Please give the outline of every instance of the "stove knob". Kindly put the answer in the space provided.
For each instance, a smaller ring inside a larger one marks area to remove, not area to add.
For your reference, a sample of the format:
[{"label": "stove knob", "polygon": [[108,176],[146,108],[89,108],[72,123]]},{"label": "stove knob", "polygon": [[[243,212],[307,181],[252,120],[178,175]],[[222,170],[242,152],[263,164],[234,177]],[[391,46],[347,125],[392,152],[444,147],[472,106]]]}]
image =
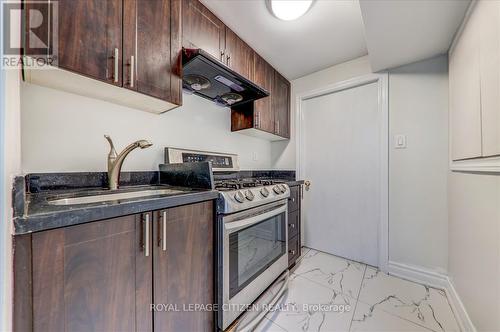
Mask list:
[{"label": "stove knob", "polygon": [[281,188],[277,185],[273,187],[273,191],[277,194],[281,194]]},{"label": "stove knob", "polygon": [[268,189],[264,187],[260,190],[261,195],[264,197],[268,197],[270,193]]},{"label": "stove knob", "polygon": [[241,191],[237,191],[234,195],[234,198],[237,202],[242,203],[245,201],[245,197],[242,193]]},{"label": "stove knob", "polygon": [[283,184],[279,185],[281,189],[282,193],[286,193],[287,189],[288,188],[284,185]]},{"label": "stove knob", "polygon": [[251,190],[247,190],[246,192],[245,190],[245,196],[247,200],[252,201],[255,197],[252,191]]}]

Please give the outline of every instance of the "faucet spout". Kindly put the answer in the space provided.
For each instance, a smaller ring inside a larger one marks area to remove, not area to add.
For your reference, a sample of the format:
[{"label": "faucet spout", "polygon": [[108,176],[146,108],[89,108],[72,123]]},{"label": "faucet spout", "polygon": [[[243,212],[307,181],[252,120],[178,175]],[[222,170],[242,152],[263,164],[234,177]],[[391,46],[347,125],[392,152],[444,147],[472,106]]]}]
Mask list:
[{"label": "faucet spout", "polygon": [[120,174],[122,165],[128,154],[137,148],[145,149],[153,145],[152,143],[146,140],[139,140],[130,144],[121,152],[117,155],[112,139],[107,135],[105,137],[108,141],[110,145],[110,151],[108,155],[108,177],[109,189],[114,190],[118,189],[119,179]]}]

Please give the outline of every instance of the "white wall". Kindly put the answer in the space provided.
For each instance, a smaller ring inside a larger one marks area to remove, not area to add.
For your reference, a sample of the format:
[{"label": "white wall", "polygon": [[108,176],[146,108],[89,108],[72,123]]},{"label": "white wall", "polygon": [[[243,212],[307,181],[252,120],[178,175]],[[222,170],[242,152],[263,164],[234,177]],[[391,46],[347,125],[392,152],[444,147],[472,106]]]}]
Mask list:
[{"label": "white wall", "polygon": [[[12,264],[12,203],[11,198],[13,178],[21,172],[21,166],[20,117],[20,106],[19,71],[15,70],[6,70],[1,73],[2,84],[0,84],[0,133],[1,137],[0,158],[1,165],[0,184],[0,288],[0,331],[12,331],[12,294],[13,286],[12,273],[13,269]],[[0,31],[0,36],[3,36],[3,31]],[[4,41],[0,41],[1,46]]]},{"label": "white wall", "polygon": [[[138,139],[147,139],[153,142],[153,147],[132,152],[124,163],[123,170],[156,170],[163,161],[163,148],[169,146],[203,150],[236,153],[240,155],[241,169],[266,169],[271,167],[271,142],[232,132],[230,128],[230,109],[219,107],[209,101],[196,96],[184,95],[184,106],[160,115],[144,112],[101,101],[25,83],[22,86],[22,168],[25,173],[37,172],[86,171],[105,171],[107,154],[109,150],[108,144],[102,135],[108,134],[112,137],[118,150]],[[254,151],[257,155],[257,161],[253,157]]]},{"label": "white wall", "polygon": [[400,134],[407,135],[407,149],[394,149],[392,140],[389,152],[389,235],[390,261],[420,266],[441,273],[447,273],[448,251],[447,178],[448,170],[448,72],[447,56],[443,56],[400,67],[389,71],[389,91],[390,137]]},{"label": "white wall", "polygon": [[[404,150],[389,149],[390,161],[389,179],[390,185],[389,214],[390,221],[389,256],[391,261],[444,273],[447,269],[447,173],[448,137],[447,101],[448,97],[447,58],[443,56],[394,69],[389,72],[389,100],[390,134],[408,134],[408,148]],[[292,139],[288,142],[278,142],[272,144],[273,167],[295,169],[296,165],[295,144],[295,125],[296,99],[298,95],[359,76],[371,73],[368,57],[362,57],[292,81]]]},{"label": "white wall", "polygon": [[477,174],[452,172],[449,177],[449,275],[473,323],[478,331],[500,331],[500,175]]}]

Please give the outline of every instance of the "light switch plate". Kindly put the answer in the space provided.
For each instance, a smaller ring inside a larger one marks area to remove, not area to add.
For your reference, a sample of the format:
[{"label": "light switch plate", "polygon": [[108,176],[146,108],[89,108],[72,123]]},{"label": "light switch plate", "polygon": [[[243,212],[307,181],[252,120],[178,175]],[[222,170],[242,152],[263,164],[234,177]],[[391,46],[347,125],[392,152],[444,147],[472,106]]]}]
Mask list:
[{"label": "light switch plate", "polygon": [[407,139],[406,135],[395,135],[394,138],[394,148],[399,149],[406,149],[407,147]]}]

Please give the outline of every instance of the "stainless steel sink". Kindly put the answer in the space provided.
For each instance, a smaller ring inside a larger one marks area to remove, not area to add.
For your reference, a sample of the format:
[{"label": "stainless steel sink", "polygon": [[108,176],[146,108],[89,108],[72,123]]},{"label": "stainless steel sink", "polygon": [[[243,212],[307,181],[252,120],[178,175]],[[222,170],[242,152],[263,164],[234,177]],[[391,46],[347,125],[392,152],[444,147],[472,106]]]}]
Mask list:
[{"label": "stainless steel sink", "polygon": [[87,204],[103,202],[130,199],[161,195],[168,195],[177,194],[185,192],[181,190],[167,189],[149,189],[151,190],[146,190],[131,192],[114,193],[108,194],[104,194],[89,196],[74,197],[49,200],[48,203],[52,205],[70,205]]}]

